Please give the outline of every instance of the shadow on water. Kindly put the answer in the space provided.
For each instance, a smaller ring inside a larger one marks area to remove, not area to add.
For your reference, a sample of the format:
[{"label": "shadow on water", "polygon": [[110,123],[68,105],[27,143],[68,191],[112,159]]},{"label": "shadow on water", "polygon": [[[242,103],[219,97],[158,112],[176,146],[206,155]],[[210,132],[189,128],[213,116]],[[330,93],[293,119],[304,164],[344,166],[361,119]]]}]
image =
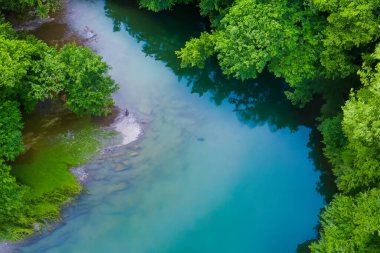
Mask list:
[{"label": "shadow on water", "polygon": [[[289,86],[281,79],[276,78],[269,73],[263,73],[257,79],[243,82],[223,75],[214,58],[209,60],[204,69],[190,68],[181,68],[179,59],[175,56],[175,51],[181,49],[190,38],[195,37],[208,28],[207,20],[199,16],[197,8],[193,6],[179,6],[170,12],[166,11],[155,13],[140,9],[135,1],[105,0],[105,9],[106,14],[113,22],[115,32],[125,30],[138,41],[142,44],[142,49],[144,53],[162,62],[181,80],[185,80],[191,92],[202,96],[207,94],[216,106],[226,102],[233,104],[237,117],[241,122],[252,127],[267,124],[272,131],[285,128],[295,131],[301,126],[305,126],[311,129],[308,146],[310,148],[309,157],[313,162],[316,170],[320,171],[320,180],[315,189],[322,195],[327,203],[331,200],[333,195],[336,191],[334,180],[329,164],[323,156],[323,147],[320,134],[316,128],[317,123],[315,119],[319,114],[321,103],[316,101],[303,109],[298,108],[290,103],[285,97],[284,92]],[[308,252],[308,246],[311,241],[299,244],[297,252]],[[141,22],[141,17],[144,17],[144,22]],[[119,8],[123,6],[128,8]]]},{"label": "shadow on water", "polygon": [[[207,21],[200,17],[196,8],[189,6],[176,8],[173,12],[152,13],[139,9],[136,3],[126,2],[118,0],[106,1],[105,8],[108,17],[112,19],[114,24],[114,32],[124,29],[138,41],[142,43],[144,53],[162,62],[173,71],[180,80],[185,79],[192,92],[201,96],[208,93],[215,105],[219,105],[226,101],[234,105],[234,111],[241,122],[253,127],[266,124],[274,131],[285,127],[295,132],[301,126],[306,126],[312,129],[308,145],[310,149],[309,158],[313,161],[316,170],[320,171],[320,180],[316,187],[317,191],[323,196],[326,202],[331,201],[333,193],[336,192],[334,181],[329,165],[323,155],[320,133],[315,128],[316,123],[314,119],[319,113],[320,104],[313,104],[302,110],[294,106],[285,98],[284,91],[288,88],[283,80],[275,78],[270,73],[263,73],[255,80],[243,82],[232,78],[228,79],[222,74],[214,59],[210,60],[203,69],[188,68],[184,69],[180,67],[180,62],[175,55],[175,51],[183,47],[186,41],[198,35],[207,28]],[[297,252],[308,252],[307,245],[311,242],[306,242],[299,245]],[[140,22],[142,12],[146,22]],[[128,8],[119,8],[120,5],[128,5]]]}]

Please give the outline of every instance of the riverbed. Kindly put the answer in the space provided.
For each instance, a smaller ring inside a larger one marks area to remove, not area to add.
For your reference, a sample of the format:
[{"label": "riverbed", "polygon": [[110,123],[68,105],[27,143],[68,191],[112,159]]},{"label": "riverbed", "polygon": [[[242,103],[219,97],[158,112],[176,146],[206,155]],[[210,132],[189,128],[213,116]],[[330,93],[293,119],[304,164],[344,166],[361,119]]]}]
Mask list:
[{"label": "riverbed", "polygon": [[19,247],[17,252],[79,252],[104,253],[129,252],[133,253],[162,252],[168,253],[205,252],[273,253],[282,252],[296,252],[298,246],[317,237],[318,215],[326,200],[320,189],[320,172],[311,156],[310,134],[312,130],[305,113],[292,106],[283,95],[285,83],[265,73],[256,80],[245,83],[223,77],[216,64],[210,61],[204,70],[180,68],[174,52],[182,47],[189,38],[197,36],[207,27],[206,21],[199,17],[195,8],[184,6],[175,9],[171,12],[153,13],[138,8],[136,4],[125,1],[79,0],[69,2],[65,19],[69,27],[78,34],[91,34],[86,43],[104,58],[112,67],[110,74],[122,87],[114,96],[117,107],[128,108],[130,113],[119,130],[128,132],[143,129],[137,140],[128,141],[93,160],[85,166],[89,175],[86,190],[74,204],[64,210],[62,223],[52,230],[47,231]]}]

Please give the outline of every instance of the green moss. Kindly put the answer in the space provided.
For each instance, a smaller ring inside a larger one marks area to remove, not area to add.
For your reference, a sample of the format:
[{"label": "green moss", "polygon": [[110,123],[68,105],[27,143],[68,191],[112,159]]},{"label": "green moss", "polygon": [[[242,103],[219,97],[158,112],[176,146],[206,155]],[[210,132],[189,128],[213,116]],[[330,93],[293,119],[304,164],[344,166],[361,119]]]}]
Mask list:
[{"label": "green moss", "polygon": [[71,132],[63,133],[53,137],[49,136],[45,137],[31,150],[26,153],[13,167],[13,173],[21,184],[30,186],[32,194],[36,197],[52,192],[58,189],[70,189],[70,191],[75,193],[79,191],[80,187],[75,177],[69,172],[69,167],[73,167],[78,166],[88,161],[91,156],[95,153],[99,144],[95,137],[96,130],[92,125],[88,125],[83,129]]},{"label": "green moss", "polygon": [[80,193],[82,188],[76,179],[69,170],[70,168],[82,165],[90,160],[98,150],[102,142],[100,138],[107,136],[100,127],[91,122],[89,118],[77,118],[72,114],[61,108],[46,112],[41,111],[27,117],[24,132],[24,141],[26,148],[26,152],[16,160],[12,166],[12,173],[20,184],[30,187],[25,196],[27,205],[24,208],[25,214],[23,220],[19,220],[16,224],[12,223],[0,226],[0,238],[11,240],[19,240],[33,232],[33,223],[41,223],[46,220],[58,220],[62,206],[66,204],[75,196]]}]

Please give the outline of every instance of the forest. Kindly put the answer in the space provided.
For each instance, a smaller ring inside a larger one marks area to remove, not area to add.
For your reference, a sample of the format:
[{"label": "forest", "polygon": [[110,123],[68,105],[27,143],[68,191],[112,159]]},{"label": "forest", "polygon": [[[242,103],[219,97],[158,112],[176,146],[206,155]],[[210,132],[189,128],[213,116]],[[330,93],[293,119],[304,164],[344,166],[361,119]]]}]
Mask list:
[{"label": "forest", "polygon": [[[323,104],[316,122],[323,137],[324,153],[331,165],[339,191],[321,213],[318,239],[309,245],[311,252],[378,252],[380,245],[380,38],[380,0],[298,0],[294,1],[278,0],[140,0],[141,7],[155,12],[172,9],[177,4],[192,4],[198,6],[200,14],[209,19],[209,28],[199,36],[188,41],[181,50],[176,52],[184,68],[194,67],[203,68],[207,61],[216,59],[224,75],[243,80],[254,79],[267,70],[288,83],[286,97],[301,109],[317,99],[323,99]],[[17,240],[31,233],[30,224],[37,220],[49,217],[51,213],[32,208],[37,200],[32,197],[27,186],[18,184],[10,172],[10,163],[23,152],[22,133],[24,115],[34,110],[38,103],[53,99],[60,101],[70,110],[80,116],[107,114],[113,102],[110,96],[117,89],[117,85],[107,73],[109,68],[99,57],[86,48],[74,45],[67,45],[62,48],[51,47],[29,35],[15,32],[3,17],[0,21],[0,179],[0,238]],[[59,8],[59,1],[51,0],[43,2],[38,0],[0,0],[0,10],[4,17],[14,13],[25,13],[33,9],[37,15],[43,16]]]}]

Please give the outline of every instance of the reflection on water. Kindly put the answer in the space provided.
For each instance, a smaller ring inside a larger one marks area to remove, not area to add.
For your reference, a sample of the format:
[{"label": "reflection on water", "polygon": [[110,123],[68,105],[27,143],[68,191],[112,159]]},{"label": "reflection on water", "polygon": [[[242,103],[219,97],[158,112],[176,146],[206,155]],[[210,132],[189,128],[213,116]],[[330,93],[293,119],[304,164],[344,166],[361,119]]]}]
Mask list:
[{"label": "reflection on water", "polygon": [[[120,0],[106,0],[105,5],[106,16],[112,19],[115,31],[125,30],[138,41],[142,43],[142,51],[157,60],[162,62],[173,71],[179,80],[185,80],[191,89],[191,93],[195,93],[202,97],[205,93],[217,106],[226,101],[232,104],[239,120],[252,127],[264,125],[268,125],[273,131],[284,128],[296,131],[300,125],[312,128],[308,145],[311,150],[309,156],[314,163],[315,168],[321,172],[321,179],[317,186],[317,191],[324,196],[326,202],[331,201],[333,194],[336,190],[335,180],[327,162],[322,153],[321,136],[315,127],[317,123],[315,119],[319,114],[320,105],[317,101],[310,104],[302,110],[294,105],[285,97],[284,92],[288,87],[282,79],[276,78],[271,73],[263,72],[256,80],[242,81],[226,77],[221,71],[214,59],[209,60],[206,64],[204,69],[192,68],[181,68],[179,59],[175,56],[175,51],[180,50],[190,38],[199,36],[200,32],[205,30],[207,26],[207,20],[201,18],[196,8],[189,6],[180,6],[174,11],[155,13],[139,9],[135,1],[127,2]],[[142,15],[145,22],[141,22]]]},{"label": "reflection on water", "polygon": [[20,249],[21,252],[157,252],[242,252],[296,252],[297,245],[315,237],[319,211],[324,202],[324,197],[315,189],[321,175],[308,156],[310,152],[314,158],[316,147],[309,139],[311,123],[305,115],[311,115],[293,107],[283,96],[284,83],[265,74],[255,81],[242,83],[235,80],[227,80],[211,60],[205,69],[181,69],[174,53],[192,36],[196,36],[208,25],[196,15],[196,9],[181,7],[172,12],[152,13],[138,9],[135,4],[124,1],[95,1],[77,0],[69,3],[68,20],[72,28],[81,33],[88,27],[96,34],[96,40],[89,43],[113,67],[111,74],[121,85],[120,91],[115,94],[116,104],[122,108],[127,107],[141,125],[145,125],[143,137],[127,146],[118,147],[110,153],[102,155],[87,165],[90,181],[86,186],[87,192],[79,198],[78,202],[65,211],[65,222],[53,232],[34,240]]}]

